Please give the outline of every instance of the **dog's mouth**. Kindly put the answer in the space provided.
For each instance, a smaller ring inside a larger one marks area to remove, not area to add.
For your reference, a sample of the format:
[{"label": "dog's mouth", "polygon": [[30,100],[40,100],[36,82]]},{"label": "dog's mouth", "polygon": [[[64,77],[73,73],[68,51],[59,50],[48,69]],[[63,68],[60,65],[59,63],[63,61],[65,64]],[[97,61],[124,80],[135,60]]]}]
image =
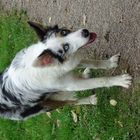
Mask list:
[{"label": "dog's mouth", "polygon": [[86,47],[87,46],[96,40],[97,36],[97,34],[93,32],[90,32],[89,36],[89,40],[88,41],[83,47]]},{"label": "dog's mouth", "polygon": [[93,32],[91,32],[90,35],[89,40],[87,44],[89,44],[95,41],[95,40],[97,36],[97,34]]}]

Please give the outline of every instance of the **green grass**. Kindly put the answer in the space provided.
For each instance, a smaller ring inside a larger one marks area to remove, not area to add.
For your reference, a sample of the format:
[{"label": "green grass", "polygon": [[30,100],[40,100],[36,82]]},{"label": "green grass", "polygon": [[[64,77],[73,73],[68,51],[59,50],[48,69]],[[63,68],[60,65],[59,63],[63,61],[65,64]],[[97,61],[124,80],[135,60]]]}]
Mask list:
[{"label": "green grass", "polygon": [[[130,91],[122,91],[122,87],[121,89],[116,87],[107,89],[105,88],[95,90],[98,97],[98,106],[86,106],[64,107],[63,109],[59,109],[60,113],[56,111],[51,112],[51,119],[45,113],[30,119],[26,121],[12,121],[8,120],[0,119],[0,140],[98,140],[140,140],[140,100],[139,89],[135,89]],[[23,13],[15,13],[11,15],[1,15],[0,18],[0,71],[3,71],[10,63],[16,52],[25,47],[29,45],[37,40],[34,33],[32,31],[28,26],[26,22],[28,17]],[[71,113],[72,109],[77,115],[78,119],[77,123],[74,124]],[[92,94],[92,90],[78,93],[79,96],[86,96]],[[111,98],[117,101],[117,106],[111,106],[109,102]],[[101,75],[103,74],[101,70],[97,73],[93,72],[94,76]],[[61,122],[59,127],[57,123],[58,119]]]}]

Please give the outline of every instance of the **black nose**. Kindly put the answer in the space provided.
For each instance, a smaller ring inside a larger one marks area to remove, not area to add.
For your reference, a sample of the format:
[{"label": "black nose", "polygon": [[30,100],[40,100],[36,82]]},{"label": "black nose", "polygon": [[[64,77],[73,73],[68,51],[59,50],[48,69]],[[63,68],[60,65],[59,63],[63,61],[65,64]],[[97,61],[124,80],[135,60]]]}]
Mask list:
[{"label": "black nose", "polygon": [[83,29],[82,32],[82,36],[86,38],[87,37],[88,37],[90,33],[89,32],[87,29]]}]

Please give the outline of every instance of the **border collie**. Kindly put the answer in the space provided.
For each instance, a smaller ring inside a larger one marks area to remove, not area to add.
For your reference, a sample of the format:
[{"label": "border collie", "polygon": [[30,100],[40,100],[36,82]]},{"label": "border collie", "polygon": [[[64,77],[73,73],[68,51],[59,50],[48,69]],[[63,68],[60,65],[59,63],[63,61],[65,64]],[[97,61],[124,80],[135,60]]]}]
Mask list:
[{"label": "border collie", "polygon": [[[95,105],[97,103],[97,99],[95,95],[92,95],[86,98],[78,99],[74,96],[76,91],[86,90],[91,89],[103,87],[120,86],[127,88],[131,85],[131,77],[129,74],[125,74],[112,77],[93,78],[89,78],[88,73],[90,69],[110,69],[118,66],[119,54],[113,56],[107,60],[84,60],[77,52],[80,48],[84,48],[96,40],[96,34],[85,29],[80,29],[76,31],[72,31],[65,28],[59,28],[58,25],[46,28],[39,24],[34,22],[28,21],[29,25],[34,29],[37,34],[39,38],[39,42],[30,46],[27,48],[23,49],[19,52],[17,54],[13,60],[10,65],[4,72],[0,74],[0,116],[6,118],[13,120],[21,120],[42,112],[50,111],[59,107],[67,105],[72,105],[91,104]],[[83,74],[83,76],[79,77],[75,75],[71,72],[77,67],[81,67],[86,68]]]}]

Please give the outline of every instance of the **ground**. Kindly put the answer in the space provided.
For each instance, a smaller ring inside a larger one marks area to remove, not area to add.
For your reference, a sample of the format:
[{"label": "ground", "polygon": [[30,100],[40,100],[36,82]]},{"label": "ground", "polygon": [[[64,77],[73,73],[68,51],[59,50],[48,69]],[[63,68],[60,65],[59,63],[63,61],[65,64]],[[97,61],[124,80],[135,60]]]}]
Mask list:
[{"label": "ground", "polygon": [[[87,106],[79,107],[68,107],[55,111],[51,113],[51,118],[48,118],[46,114],[41,115],[32,119],[30,119],[25,122],[16,122],[0,119],[0,135],[3,140],[26,140],[30,139],[51,140],[55,139],[60,140],[70,139],[77,140],[120,140],[140,140],[140,97],[139,93],[140,73],[140,15],[139,17],[140,9],[140,0],[119,0],[121,1],[113,0],[70,0],[72,1],[64,0],[41,0],[37,1],[29,0],[0,0],[0,12],[5,15],[0,17],[0,28],[1,32],[0,37],[0,70],[2,71],[10,62],[17,51],[35,41],[36,39],[34,34],[26,24],[27,19],[39,22],[46,25],[58,24],[60,26],[65,26],[74,29],[78,29],[82,27],[86,28],[97,33],[98,37],[94,45],[87,49],[85,53],[85,57],[98,58],[96,59],[106,58],[120,52],[121,54],[121,59],[119,68],[105,73],[108,75],[113,75],[127,71],[134,77],[134,83],[128,91],[121,88],[102,89],[94,90],[99,98],[97,107]],[[101,71],[94,71],[92,75],[94,76],[100,76],[106,74]],[[117,101],[117,105],[113,106],[109,104],[110,99],[114,99]],[[89,91],[82,93],[82,96],[86,96],[86,94],[92,94],[94,91]],[[74,115],[78,119],[75,123]],[[8,10],[11,14],[5,14]]]}]

